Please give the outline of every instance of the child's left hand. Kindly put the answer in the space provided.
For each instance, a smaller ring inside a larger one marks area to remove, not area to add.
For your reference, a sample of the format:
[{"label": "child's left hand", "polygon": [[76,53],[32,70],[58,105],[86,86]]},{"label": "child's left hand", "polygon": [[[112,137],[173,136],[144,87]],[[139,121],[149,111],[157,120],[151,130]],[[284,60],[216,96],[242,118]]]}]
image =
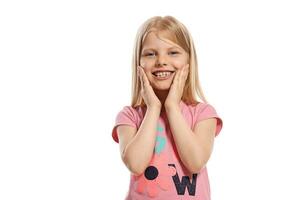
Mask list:
[{"label": "child's left hand", "polygon": [[179,70],[177,70],[171,86],[167,97],[164,103],[165,108],[167,108],[178,105],[179,106],[183,93],[184,88],[186,80],[188,76],[189,68],[189,64],[186,64],[184,67]]}]

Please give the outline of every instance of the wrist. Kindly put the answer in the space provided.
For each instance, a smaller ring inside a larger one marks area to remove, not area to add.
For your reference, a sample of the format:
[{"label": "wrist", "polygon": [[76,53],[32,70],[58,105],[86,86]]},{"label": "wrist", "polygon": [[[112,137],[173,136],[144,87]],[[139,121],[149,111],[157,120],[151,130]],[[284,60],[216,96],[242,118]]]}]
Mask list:
[{"label": "wrist", "polygon": [[160,111],[162,106],[160,105],[152,105],[147,108],[147,109],[155,111]]},{"label": "wrist", "polygon": [[164,105],[166,113],[167,112],[168,112],[172,110],[179,109],[179,104],[173,103],[171,104],[166,104]]}]

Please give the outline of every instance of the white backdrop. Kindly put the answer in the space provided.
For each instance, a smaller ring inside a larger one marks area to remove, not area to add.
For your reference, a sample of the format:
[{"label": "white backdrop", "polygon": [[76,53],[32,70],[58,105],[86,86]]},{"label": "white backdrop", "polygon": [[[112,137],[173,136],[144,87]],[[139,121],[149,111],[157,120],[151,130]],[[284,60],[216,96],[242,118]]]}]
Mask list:
[{"label": "white backdrop", "polygon": [[193,36],[199,59],[199,77],[207,99],[214,106],[224,122],[224,127],[216,140],[213,153],[208,165],[212,196],[212,200],[299,199],[300,167],[298,153],[300,149],[299,144],[298,114],[300,110],[299,102],[300,32],[299,22],[300,16],[298,2],[289,0],[281,1],[262,0],[242,1],[238,0],[218,1],[179,1],[173,0],[131,1],[113,0],[105,2],[99,1],[15,1],[0,1],[0,200],[16,199],[45,200],[87,199],[91,200],[102,199],[122,200],[127,193],[129,181],[129,172],[120,159],[118,145],[111,139],[111,132],[117,112],[130,103],[131,75],[131,62],[134,37],[139,26],[148,18],[157,15],[173,15],[187,26]]}]

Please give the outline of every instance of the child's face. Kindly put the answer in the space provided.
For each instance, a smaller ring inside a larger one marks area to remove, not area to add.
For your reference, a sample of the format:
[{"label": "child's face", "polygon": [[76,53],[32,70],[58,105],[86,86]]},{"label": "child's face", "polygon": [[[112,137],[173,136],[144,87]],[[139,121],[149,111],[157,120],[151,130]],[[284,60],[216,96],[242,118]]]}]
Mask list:
[{"label": "child's face", "polygon": [[[178,45],[169,40],[164,38],[163,40],[159,39],[154,32],[150,32],[145,39],[141,52],[140,63],[144,70],[151,85],[154,89],[161,90],[168,90],[172,83],[175,74],[174,72],[183,67],[188,63],[188,59],[189,57],[187,53]],[[170,71],[171,73],[154,74],[158,71]]]}]

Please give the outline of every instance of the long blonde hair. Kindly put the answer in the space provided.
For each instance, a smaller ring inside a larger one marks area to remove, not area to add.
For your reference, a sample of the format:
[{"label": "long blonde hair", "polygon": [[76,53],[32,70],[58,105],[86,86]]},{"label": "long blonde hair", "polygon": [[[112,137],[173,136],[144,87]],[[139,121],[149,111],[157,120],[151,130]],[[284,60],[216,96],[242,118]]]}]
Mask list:
[{"label": "long blonde hair", "polygon": [[142,46],[145,39],[148,33],[154,30],[158,32],[165,31],[171,34],[173,38],[167,38],[177,44],[187,52],[189,56],[189,67],[190,65],[189,73],[184,89],[182,99],[186,104],[190,104],[194,105],[198,103],[197,94],[203,102],[207,103],[207,101],[200,86],[198,75],[198,70],[197,57],[193,41],[191,36],[186,27],[174,17],[170,16],[160,17],[162,16],[156,16],[149,19],[142,24],[138,31],[136,36],[132,62],[132,92],[131,107],[144,106],[145,104],[140,94],[141,87],[139,79],[137,75],[137,66],[140,65],[140,59]]}]

